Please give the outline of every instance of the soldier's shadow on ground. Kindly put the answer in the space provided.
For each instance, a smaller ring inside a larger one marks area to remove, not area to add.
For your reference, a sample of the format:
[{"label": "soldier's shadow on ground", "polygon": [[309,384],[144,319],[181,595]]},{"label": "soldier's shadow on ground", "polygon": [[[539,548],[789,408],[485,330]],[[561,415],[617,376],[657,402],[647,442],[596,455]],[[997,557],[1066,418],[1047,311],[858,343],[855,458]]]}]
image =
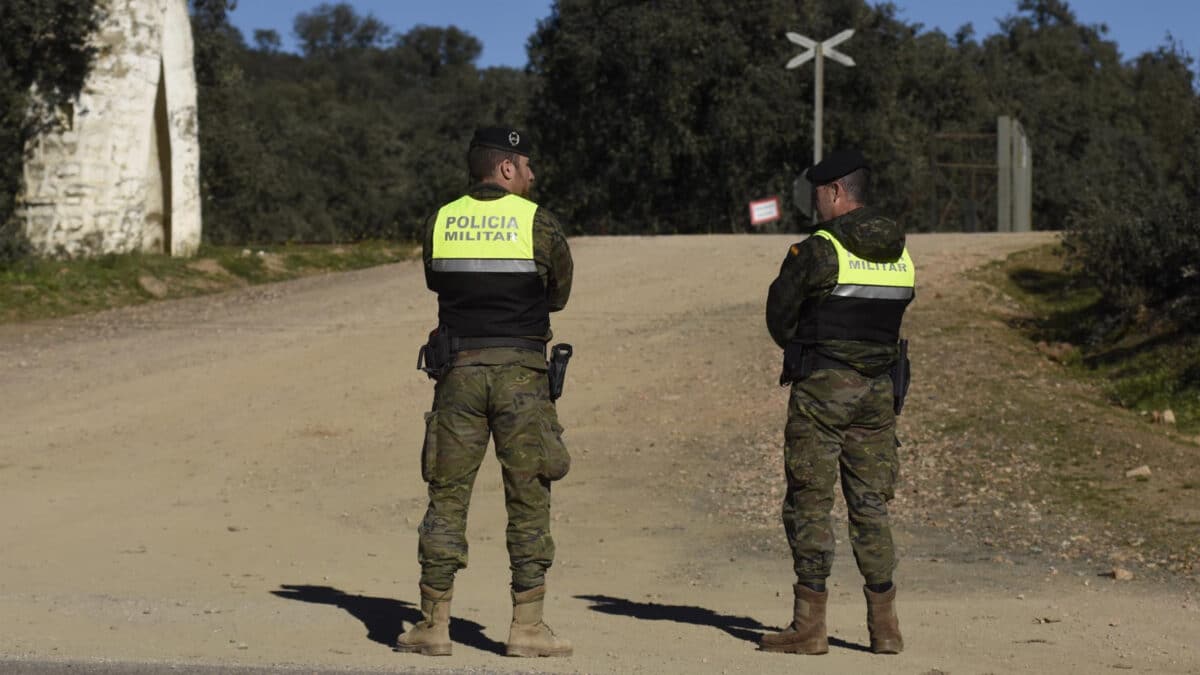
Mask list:
[{"label": "soldier's shadow on ground", "polygon": [[[750,617],[721,614],[706,608],[682,605],[671,605],[638,602],[604,595],[578,595],[573,597],[592,602],[590,609],[603,613],[655,621],[669,621],[717,628],[736,638],[757,645],[762,635],[780,629],[766,625]],[[863,645],[846,641],[835,637],[829,637],[830,646],[857,651],[869,652],[869,648]]]},{"label": "soldier's shadow on ground", "polygon": [[[393,648],[405,622],[410,625],[421,620],[422,616],[418,607],[408,602],[394,599],[348,594],[331,586],[282,584],[280,590],[270,591],[274,595],[285,599],[336,606],[344,610],[363,623],[367,630],[367,639]],[[452,616],[450,631],[452,641],[495,654],[504,654],[504,644],[488,638],[484,633],[484,626],[472,621]]]}]

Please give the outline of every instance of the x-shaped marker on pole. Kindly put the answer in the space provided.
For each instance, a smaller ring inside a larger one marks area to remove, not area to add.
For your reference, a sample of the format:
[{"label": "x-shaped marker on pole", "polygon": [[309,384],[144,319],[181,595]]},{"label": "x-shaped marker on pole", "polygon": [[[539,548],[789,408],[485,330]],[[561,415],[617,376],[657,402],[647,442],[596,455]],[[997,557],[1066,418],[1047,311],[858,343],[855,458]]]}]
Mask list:
[{"label": "x-shaped marker on pole", "polygon": [[794,32],[786,32],[788,40],[805,48],[807,50],[789,60],[785,67],[789,69],[795,69],[815,58],[814,99],[814,108],[813,125],[814,129],[813,158],[814,165],[822,160],[823,126],[823,99],[824,61],[826,57],[848,67],[856,66],[855,61],[849,56],[833,48],[849,39],[855,34],[855,29],[847,29],[824,41],[820,42]]},{"label": "x-shaped marker on pole", "polygon": [[794,32],[787,32],[786,36],[788,40],[803,47],[807,50],[788,61],[786,69],[795,69],[813,59],[816,54],[816,50],[821,50],[823,56],[849,67],[856,66],[855,61],[849,56],[832,48],[851,38],[855,34],[855,29],[847,29],[824,41],[820,42]]}]

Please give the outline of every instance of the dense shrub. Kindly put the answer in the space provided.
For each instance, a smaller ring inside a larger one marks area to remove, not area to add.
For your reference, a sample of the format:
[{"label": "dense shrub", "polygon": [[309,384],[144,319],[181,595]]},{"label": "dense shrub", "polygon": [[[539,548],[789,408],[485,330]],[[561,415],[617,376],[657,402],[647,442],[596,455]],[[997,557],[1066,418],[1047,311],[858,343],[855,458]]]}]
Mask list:
[{"label": "dense shrub", "polygon": [[1127,207],[1100,206],[1078,216],[1066,240],[1073,253],[1073,263],[1096,282],[1114,316],[1127,324],[1151,316],[1169,319],[1176,327],[1193,332],[1200,326],[1200,202],[1178,208],[1159,207],[1144,211],[1135,211]]},{"label": "dense shrub", "polygon": [[1075,264],[1098,284],[1112,324],[1129,326],[1151,318],[1168,320],[1176,329],[1200,335],[1200,99],[1192,88],[1191,62],[1173,47],[1140,57],[1135,74],[1156,85],[1156,98],[1175,101],[1168,112],[1143,100],[1143,143],[1129,145],[1124,152],[1117,155],[1124,163],[1124,171],[1117,171],[1110,181],[1100,181],[1080,193],[1087,201],[1073,212],[1066,239]]}]

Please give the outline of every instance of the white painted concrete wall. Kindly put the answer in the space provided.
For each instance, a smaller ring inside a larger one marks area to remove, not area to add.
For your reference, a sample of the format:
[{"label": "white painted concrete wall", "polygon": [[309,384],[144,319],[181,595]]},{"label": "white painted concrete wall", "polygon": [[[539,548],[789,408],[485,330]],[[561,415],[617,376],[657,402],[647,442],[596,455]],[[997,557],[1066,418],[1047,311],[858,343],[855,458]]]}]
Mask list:
[{"label": "white painted concrete wall", "polygon": [[94,39],[101,51],[73,109],[65,112],[69,128],[33,139],[25,166],[24,193],[18,207],[30,242],[43,255],[66,257],[145,251],[189,255],[198,249],[201,234],[198,131],[192,41],[185,0],[105,0],[105,18]]}]

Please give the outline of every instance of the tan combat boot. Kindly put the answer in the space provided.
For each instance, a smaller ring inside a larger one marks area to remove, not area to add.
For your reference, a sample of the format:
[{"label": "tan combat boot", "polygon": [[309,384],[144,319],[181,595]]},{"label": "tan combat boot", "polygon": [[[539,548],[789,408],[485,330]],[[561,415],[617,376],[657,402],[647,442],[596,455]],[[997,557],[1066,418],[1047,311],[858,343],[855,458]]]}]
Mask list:
[{"label": "tan combat boot", "polygon": [[828,592],[818,592],[798,583],[794,585],[794,613],[793,622],[781,632],[763,635],[760,642],[760,649],[764,651],[815,655],[828,653],[828,644],[826,624],[826,609]]},{"label": "tan combat boot", "polygon": [[545,593],[545,584],[525,591],[512,593],[513,607],[513,617],[506,646],[506,655],[520,657],[563,657],[572,655],[573,649],[569,641],[556,636],[547,624],[543,623],[543,608]]},{"label": "tan combat boot", "polygon": [[882,593],[876,593],[864,586],[864,592],[867,603],[867,621],[870,638],[870,647],[872,652],[878,654],[899,654],[903,649],[903,641],[899,628],[897,615],[895,609],[896,588],[894,584],[889,590]]},{"label": "tan combat boot", "polygon": [[400,652],[417,653],[428,656],[445,656],[451,654],[452,648],[449,631],[450,611],[453,590],[440,591],[420,584],[422,621],[416,623],[413,627],[398,638],[395,649]]}]

